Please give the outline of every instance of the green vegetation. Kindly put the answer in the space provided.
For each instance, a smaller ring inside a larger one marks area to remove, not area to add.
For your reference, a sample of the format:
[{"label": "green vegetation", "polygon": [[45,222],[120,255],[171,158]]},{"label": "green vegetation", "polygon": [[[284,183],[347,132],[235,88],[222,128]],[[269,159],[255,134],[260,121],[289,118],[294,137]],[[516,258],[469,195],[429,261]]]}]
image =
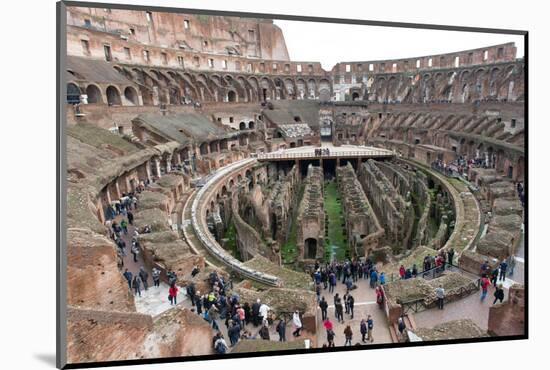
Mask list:
[{"label": "green vegetation", "polygon": [[237,246],[237,235],[235,226],[233,222],[231,221],[227,230],[225,233],[225,238],[227,239],[227,243],[226,244],[227,248],[231,253],[234,258],[241,259],[240,252]]},{"label": "green vegetation", "polygon": [[298,192],[297,203],[292,216],[291,228],[286,242],[282,245],[281,250],[281,255],[283,264],[292,264],[295,262],[297,255],[297,248],[296,244],[297,232],[297,223],[296,221],[298,204],[302,198],[304,193],[305,185],[301,184]]},{"label": "green vegetation", "polygon": [[328,236],[325,240],[325,255],[328,261],[332,257],[338,260],[342,260],[349,257],[349,249],[343,233],[344,228],[341,226],[344,222],[343,209],[340,200],[336,182],[331,181],[324,184],[324,207],[328,222]]}]

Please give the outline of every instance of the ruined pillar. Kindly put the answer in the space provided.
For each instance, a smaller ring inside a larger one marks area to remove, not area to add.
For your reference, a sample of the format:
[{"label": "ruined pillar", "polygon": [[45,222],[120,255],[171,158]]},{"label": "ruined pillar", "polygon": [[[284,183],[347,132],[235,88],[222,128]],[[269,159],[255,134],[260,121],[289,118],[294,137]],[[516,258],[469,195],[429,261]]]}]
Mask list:
[{"label": "ruined pillar", "polygon": [[130,181],[130,177],[129,174],[126,174],[124,177],[126,189],[126,192],[130,192],[134,190],[135,189],[132,189]]},{"label": "ruined pillar", "polygon": [[148,161],[144,164],[146,172],[147,180],[152,181],[151,171],[150,162]]},{"label": "ruined pillar", "polygon": [[161,166],[159,157],[154,159],[155,165],[156,175],[157,177],[161,177]]},{"label": "ruined pillar", "polygon": [[166,173],[169,173],[171,171],[171,167],[172,155],[170,154],[166,156]]},{"label": "ruined pillar", "polygon": [[109,205],[113,204],[112,203],[112,200],[110,192],[108,187],[106,187],[105,190],[106,195],[106,199]]},{"label": "ruined pillar", "polygon": [[119,185],[118,180],[114,180],[116,181],[114,182],[115,188],[117,199],[120,199],[121,197],[121,193]]}]

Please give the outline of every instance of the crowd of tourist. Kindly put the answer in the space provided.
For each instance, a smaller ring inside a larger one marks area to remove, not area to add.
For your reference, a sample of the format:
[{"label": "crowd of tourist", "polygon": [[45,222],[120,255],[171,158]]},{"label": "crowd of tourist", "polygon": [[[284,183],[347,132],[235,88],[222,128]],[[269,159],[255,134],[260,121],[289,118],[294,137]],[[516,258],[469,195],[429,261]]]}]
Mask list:
[{"label": "crowd of tourist", "polygon": [[[151,233],[150,227],[146,225],[140,230],[134,227],[130,233],[130,225],[133,225],[134,217],[133,212],[138,208],[138,195],[149,185],[149,181],[146,182],[142,182],[137,185],[135,192],[123,193],[120,199],[113,201],[105,210],[106,221],[105,223],[108,228],[110,237],[115,243],[117,247],[118,264],[121,269],[124,268],[124,259],[127,255],[126,249],[128,246],[124,237],[131,240],[130,252],[133,256],[133,261],[138,264],[138,256],[141,250],[139,242],[139,235],[143,233]],[[130,290],[132,290],[136,296],[141,296],[142,289],[146,291],[149,287],[148,283],[149,275],[144,266],[140,266],[138,271],[132,272],[125,268],[123,275],[127,282]],[[155,287],[159,286],[160,273],[157,269],[153,269],[152,274],[153,282]],[[119,222],[115,219],[120,216]]]},{"label": "crowd of tourist", "polygon": [[504,292],[503,283],[506,279],[507,275],[512,275],[515,262],[513,256],[502,261],[494,267],[492,268],[490,264],[487,260],[480,266],[480,272],[481,280],[480,278],[481,293],[480,300],[483,301],[486,297],[488,293],[488,287],[492,285],[495,288],[493,305],[498,302],[502,303],[504,299]]},{"label": "crowd of tourist", "polygon": [[[208,322],[216,333],[213,339],[213,348],[215,352],[221,354],[226,353],[229,348],[235,346],[240,340],[249,339],[256,339],[271,340],[269,328],[274,325],[279,337],[277,341],[286,342],[286,320],[283,316],[275,323],[277,319],[272,310],[266,303],[257,298],[254,303],[242,302],[240,296],[232,291],[232,282],[225,279],[214,271],[209,276],[210,293],[203,294],[196,290],[195,283],[190,283],[186,288],[187,293],[194,311]],[[292,313],[293,336],[297,337],[301,336],[302,324],[300,312],[296,311]],[[220,329],[222,320],[226,326],[229,344],[226,341]],[[255,334],[246,327],[260,328]],[[191,273],[198,273],[196,266]]]},{"label": "crowd of tourist", "polygon": [[[346,261],[342,263],[337,261],[328,262],[321,266],[320,262],[316,262],[312,274],[312,278],[314,282],[317,299],[326,333],[327,343],[323,346],[328,347],[334,347],[335,332],[333,323],[328,316],[328,303],[321,292],[328,289],[328,293],[333,293],[338,282],[344,284],[346,288],[342,298],[337,292],[333,297],[335,319],[339,323],[344,323],[344,314],[348,314],[351,321],[354,317],[354,313],[355,299],[351,292],[358,287],[356,284],[360,279],[367,280],[371,280],[369,286],[376,291],[376,302],[382,310],[385,297],[384,292],[380,285],[385,284],[385,276],[384,272],[379,273],[376,266],[369,257],[364,262],[355,260],[351,261]],[[373,337],[372,333],[374,326],[374,321],[371,315],[366,316],[368,317],[362,319],[360,325],[359,330],[362,335],[362,343],[373,342]],[[347,325],[343,333],[345,337],[345,346],[352,344],[353,330],[350,325]]]},{"label": "crowd of tourist", "polygon": [[492,153],[492,157],[476,155],[474,158],[469,158],[465,155],[459,155],[452,161],[448,163],[441,159],[437,159],[431,163],[431,168],[449,177],[463,177],[468,179],[469,170],[472,168],[495,168],[496,160],[496,156]]}]

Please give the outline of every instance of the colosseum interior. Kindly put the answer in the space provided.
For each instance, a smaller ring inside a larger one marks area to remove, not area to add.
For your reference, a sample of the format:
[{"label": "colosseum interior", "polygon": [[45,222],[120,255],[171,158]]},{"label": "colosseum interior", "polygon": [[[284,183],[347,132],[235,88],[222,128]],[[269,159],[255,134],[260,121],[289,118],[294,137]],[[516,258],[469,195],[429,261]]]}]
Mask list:
[{"label": "colosseum interior", "polygon": [[[328,344],[317,293],[328,301],[328,315],[336,333],[335,346],[344,346],[344,325],[351,325],[359,345],[523,335],[524,326],[523,241],[525,146],[524,107],[524,58],[518,58],[515,43],[405,59],[337,63],[331,70],[324,70],[319,62],[290,60],[283,32],[272,20],[96,8],[68,7],[67,15],[66,104],[67,168],[67,299],[68,361],[72,363],[218,354],[212,338],[221,331],[230,353],[321,348]],[[494,285],[490,284],[488,298],[480,300],[481,272],[491,275],[499,270],[508,274],[496,284],[505,290],[504,301],[493,304]],[[344,313],[345,324],[335,319],[335,293],[347,300],[346,288],[354,298],[354,314]],[[359,324],[370,315],[373,320],[372,341],[360,341]],[[293,313],[298,310],[303,329],[300,336],[293,336]],[[445,309],[437,309],[436,288],[445,288]],[[168,300],[170,284],[179,288],[176,305]],[[259,318],[257,300],[268,309],[267,317]],[[286,328],[286,341],[279,341],[279,322]],[[143,281],[127,280],[126,270]],[[397,325],[401,317],[406,326],[402,334]],[[239,318],[241,306],[246,319]]]}]

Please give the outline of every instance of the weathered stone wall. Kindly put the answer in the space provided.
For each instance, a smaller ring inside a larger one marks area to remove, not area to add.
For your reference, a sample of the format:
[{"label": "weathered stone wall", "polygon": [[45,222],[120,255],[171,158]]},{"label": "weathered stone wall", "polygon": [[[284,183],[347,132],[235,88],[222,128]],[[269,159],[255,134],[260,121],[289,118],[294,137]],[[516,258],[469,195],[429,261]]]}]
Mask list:
[{"label": "weathered stone wall", "polygon": [[515,284],[508,291],[508,299],[504,302],[493,306],[489,308],[488,331],[492,336],[499,336],[525,335],[525,295],[524,286]]},{"label": "weathered stone wall", "polygon": [[[142,47],[150,51],[149,61],[152,65],[161,66],[181,67],[175,55],[184,57],[186,68],[199,69],[191,58],[195,55],[200,56],[204,69],[207,58],[213,57],[217,54],[225,54],[228,61],[227,69],[235,70],[234,61],[241,61],[244,67],[248,56],[276,60],[283,62],[289,60],[286,44],[281,30],[271,20],[230,17],[158,12],[133,11],[113,9],[109,11],[99,8],[69,7],[67,13],[67,20],[69,27],[68,54],[100,58],[105,58],[103,43],[108,39],[112,48],[112,58],[122,61],[128,60],[123,51],[123,46],[130,48],[132,59],[147,64],[142,55]],[[89,43],[89,52],[83,49],[80,39],[86,39]],[[222,70],[221,58],[216,57],[217,70]],[[264,68],[272,69],[272,65],[264,63]],[[161,51],[168,54],[166,59],[161,55]],[[231,48],[231,56],[227,48]],[[117,35],[125,36],[126,40]],[[133,33],[128,30],[133,29]]]},{"label": "weathered stone wall", "polygon": [[67,235],[67,304],[76,307],[95,310],[110,310],[124,312],[135,312],[134,298],[129,289],[128,284],[119,271],[117,263],[116,245],[109,239],[104,236],[85,229],[69,229]]},{"label": "weathered stone wall", "polygon": [[278,179],[272,183],[268,200],[270,216],[270,225],[269,236],[281,245],[287,240],[293,211],[295,210],[298,202],[297,196],[301,181],[297,167],[293,166],[289,172],[285,175],[283,171],[274,176]]},{"label": "weathered stone wall", "polygon": [[489,257],[502,260],[514,254],[519,245],[522,236],[523,208],[518,198],[516,188],[510,180],[499,176],[494,169],[489,169],[482,171],[477,171],[477,182],[480,187],[479,196],[486,209],[486,213],[487,233],[478,241],[476,252]]},{"label": "weathered stone wall", "polygon": [[182,279],[182,281],[190,276],[194,266],[198,266],[202,270],[205,266],[205,260],[204,256],[196,255],[191,253],[189,246],[186,242],[180,239],[178,233],[173,231],[166,231],[162,232],[156,232],[148,234],[141,234],[139,237],[140,245],[142,249],[142,254],[145,264],[151,269],[154,267],[160,270],[160,277],[167,282],[167,271],[173,271],[177,273],[178,280]]},{"label": "weathered stone wall", "polygon": [[354,256],[368,256],[372,251],[378,247],[382,237],[385,235],[385,229],[382,228],[378,218],[371,205],[370,201],[365,194],[364,190],[359,181],[351,164],[349,162],[347,166],[337,167],[336,174],[339,191],[342,197],[342,202],[344,210],[348,243],[354,241],[355,245],[351,245]]},{"label": "weathered stone wall", "polygon": [[67,318],[68,322],[67,355],[69,363],[108,361],[125,360],[149,358],[173,357],[210,354],[212,350],[211,340],[212,334],[210,326],[202,318],[186,309],[174,308],[155,318],[148,315],[110,311],[86,310],[69,308]]},{"label": "weathered stone wall", "polygon": [[385,232],[385,237],[389,244],[396,246],[398,250],[403,250],[407,248],[410,240],[412,224],[414,223],[414,211],[410,202],[404,199],[380,169],[375,161],[369,160],[361,164],[358,171],[358,179],[369,198],[377,217],[383,221]]},{"label": "weathered stone wall", "polygon": [[297,215],[296,222],[298,225],[296,239],[299,259],[318,259],[323,258],[324,254],[325,214],[323,207],[323,172],[322,168],[309,165],[307,172],[307,176],[304,181],[305,185],[303,198],[301,200]]},{"label": "weathered stone wall", "polygon": [[242,197],[241,192],[235,192],[232,198],[232,218],[237,234],[237,245],[242,260],[246,261],[257,255],[263,256],[276,263],[280,263],[280,257],[278,247],[277,245],[266,245],[259,232],[258,232],[239,215],[239,198]]}]

